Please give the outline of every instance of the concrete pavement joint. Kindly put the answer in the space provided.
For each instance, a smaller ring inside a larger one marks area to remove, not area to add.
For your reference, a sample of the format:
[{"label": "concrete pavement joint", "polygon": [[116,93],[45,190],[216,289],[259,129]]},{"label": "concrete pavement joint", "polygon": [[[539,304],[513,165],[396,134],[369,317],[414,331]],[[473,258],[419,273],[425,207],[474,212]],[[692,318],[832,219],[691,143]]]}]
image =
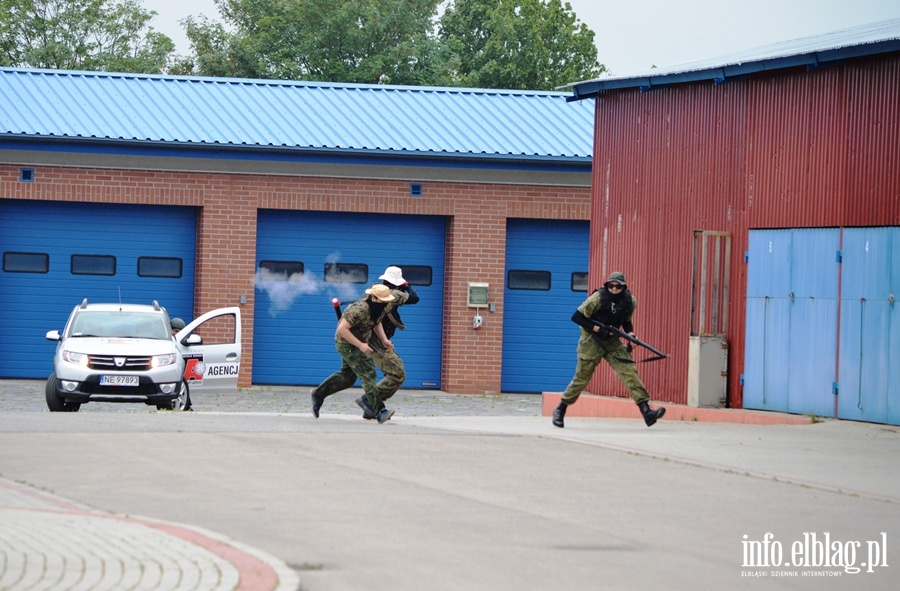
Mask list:
[{"label": "concrete pavement joint", "polygon": [[[493,434],[518,435],[561,440],[664,461],[670,461],[724,473],[739,474],[755,478],[795,485],[837,494],[854,496],[894,504],[900,503],[899,497],[844,487],[839,487],[819,482],[752,469],[737,469],[732,466],[678,455],[596,440],[554,427],[545,431],[532,431],[501,429]],[[400,417],[396,422],[469,433],[488,434],[482,425],[475,426],[436,420],[424,420],[420,417]],[[804,428],[797,424],[796,428]]]}]

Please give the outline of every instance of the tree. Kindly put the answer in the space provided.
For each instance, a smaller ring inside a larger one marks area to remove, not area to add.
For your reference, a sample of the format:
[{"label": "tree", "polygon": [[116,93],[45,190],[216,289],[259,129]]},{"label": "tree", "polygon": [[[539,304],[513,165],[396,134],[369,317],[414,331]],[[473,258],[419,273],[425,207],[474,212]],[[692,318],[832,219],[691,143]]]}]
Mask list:
[{"label": "tree", "polygon": [[553,89],[569,83],[598,77],[606,68],[598,63],[593,31],[576,19],[569,3],[558,0],[453,0],[440,19],[440,37],[458,61],[457,83],[466,86],[492,88],[531,89]]},{"label": "tree", "polygon": [[441,46],[433,32],[438,0],[215,0],[221,14],[231,30],[205,19],[185,19],[186,33],[195,54],[194,73],[205,75],[396,84],[428,84],[441,77],[444,71]]},{"label": "tree", "polygon": [[174,43],[169,37],[148,27],[148,23],[157,13],[145,10],[134,0],[0,0],[0,64],[6,66],[129,72],[134,73],[162,73],[175,48]]}]

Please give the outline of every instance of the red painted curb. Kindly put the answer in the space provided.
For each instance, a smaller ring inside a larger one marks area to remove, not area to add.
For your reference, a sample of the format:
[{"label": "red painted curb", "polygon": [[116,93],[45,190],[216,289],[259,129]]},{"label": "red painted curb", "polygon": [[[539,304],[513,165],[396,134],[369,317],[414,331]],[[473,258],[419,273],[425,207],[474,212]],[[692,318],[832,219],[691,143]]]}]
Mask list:
[{"label": "red painted curb", "polygon": [[[811,419],[807,416],[765,411],[711,408],[696,408],[683,405],[652,401],[652,407],[662,405],[666,407],[666,413],[662,421],[694,421],[765,425],[786,424],[798,425],[811,424]],[[622,398],[582,394],[576,404],[567,407],[566,417],[621,418],[640,419],[641,415],[637,407],[630,398]],[[559,403],[562,393],[558,392],[543,392],[542,415],[549,417]]]}]

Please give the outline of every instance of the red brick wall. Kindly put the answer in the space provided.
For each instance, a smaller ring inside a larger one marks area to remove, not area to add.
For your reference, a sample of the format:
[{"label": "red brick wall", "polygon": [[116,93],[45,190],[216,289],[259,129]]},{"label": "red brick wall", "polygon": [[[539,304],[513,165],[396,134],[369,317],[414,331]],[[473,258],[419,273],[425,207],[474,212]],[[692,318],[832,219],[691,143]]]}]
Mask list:
[{"label": "red brick wall", "polygon": [[[446,244],[442,390],[463,395],[500,392],[506,218],[586,219],[590,218],[590,188],[449,182],[423,182],[423,196],[409,197],[409,181],[400,181],[261,175],[143,171],[37,166],[35,183],[18,183],[18,166],[0,165],[0,197],[7,198],[192,206],[199,208],[196,280],[195,316],[214,308],[238,305],[240,296],[246,296],[246,304],[242,306],[243,338],[241,387],[251,386],[256,228],[258,208],[447,216],[448,223]],[[474,310],[466,308],[467,283],[473,281],[490,283],[490,301],[496,304],[496,313],[483,313],[485,324],[479,332],[472,329]]]}]

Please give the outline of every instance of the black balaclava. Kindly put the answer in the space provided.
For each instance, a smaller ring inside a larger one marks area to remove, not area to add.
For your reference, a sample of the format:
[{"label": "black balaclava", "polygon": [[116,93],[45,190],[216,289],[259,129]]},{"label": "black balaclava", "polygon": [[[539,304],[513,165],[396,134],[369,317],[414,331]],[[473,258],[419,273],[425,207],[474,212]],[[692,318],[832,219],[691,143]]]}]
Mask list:
[{"label": "black balaclava", "polygon": [[625,293],[626,289],[619,290],[617,293],[609,290],[605,285],[604,288],[609,295],[610,300],[615,303],[619,303],[622,299]]},{"label": "black balaclava", "polygon": [[[608,278],[606,284],[605,282],[604,287],[612,302],[617,303],[621,301],[627,289],[627,282],[624,274],[620,272],[613,272]],[[614,281],[622,284],[623,289],[618,291],[618,293],[614,293],[608,289],[607,285]]]},{"label": "black balaclava", "polygon": [[369,298],[367,301],[372,319],[377,320],[381,315],[387,306],[387,302],[382,302]]}]

